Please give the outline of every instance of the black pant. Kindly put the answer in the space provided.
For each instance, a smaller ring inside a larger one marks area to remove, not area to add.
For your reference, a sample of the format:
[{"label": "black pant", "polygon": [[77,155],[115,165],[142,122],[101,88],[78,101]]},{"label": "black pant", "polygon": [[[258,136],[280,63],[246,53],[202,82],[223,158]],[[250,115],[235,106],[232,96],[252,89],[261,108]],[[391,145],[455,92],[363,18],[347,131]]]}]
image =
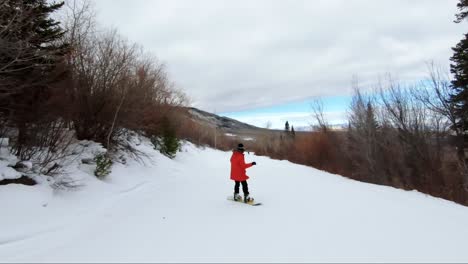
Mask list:
[{"label": "black pant", "polygon": [[245,196],[249,195],[248,188],[248,186],[247,181],[235,181],[235,184],[234,191],[236,194],[240,192],[239,191],[240,184],[242,184],[242,188],[244,195]]}]

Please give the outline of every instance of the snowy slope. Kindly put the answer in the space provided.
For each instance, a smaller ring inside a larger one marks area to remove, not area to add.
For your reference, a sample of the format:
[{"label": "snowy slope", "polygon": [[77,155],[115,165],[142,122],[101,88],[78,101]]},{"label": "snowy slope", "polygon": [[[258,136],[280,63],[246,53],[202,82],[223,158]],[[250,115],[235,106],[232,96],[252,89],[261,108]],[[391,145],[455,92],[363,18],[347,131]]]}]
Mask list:
[{"label": "snowy slope", "polygon": [[468,208],[440,199],[430,197],[417,192],[407,192],[387,187],[361,183],[303,166],[246,154],[246,161],[255,161],[259,164],[248,171],[251,194],[265,205],[254,207],[228,201],[226,197],[231,194],[233,185],[229,178],[229,160],[231,153],[208,149],[202,150],[188,144],[175,160],[170,160],[153,151],[146,141],[141,148],[152,156],[145,166],[132,161],[126,166],[118,164],[105,182],[99,181],[81,170],[73,171],[73,175],[81,180],[85,187],[75,192],[54,192],[46,185],[29,187],[16,185],[0,186],[0,262],[315,262],[468,262],[467,238],[468,234]]}]

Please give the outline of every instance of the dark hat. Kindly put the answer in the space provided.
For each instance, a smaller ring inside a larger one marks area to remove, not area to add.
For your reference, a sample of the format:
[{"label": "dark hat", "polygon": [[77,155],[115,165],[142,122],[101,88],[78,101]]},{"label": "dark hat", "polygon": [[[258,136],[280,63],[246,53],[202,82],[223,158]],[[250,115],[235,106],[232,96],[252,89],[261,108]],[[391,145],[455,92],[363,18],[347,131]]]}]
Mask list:
[{"label": "dark hat", "polygon": [[245,149],[243,144],[241,143],[239,143],[237,149],[237,150],[244,151]]}]

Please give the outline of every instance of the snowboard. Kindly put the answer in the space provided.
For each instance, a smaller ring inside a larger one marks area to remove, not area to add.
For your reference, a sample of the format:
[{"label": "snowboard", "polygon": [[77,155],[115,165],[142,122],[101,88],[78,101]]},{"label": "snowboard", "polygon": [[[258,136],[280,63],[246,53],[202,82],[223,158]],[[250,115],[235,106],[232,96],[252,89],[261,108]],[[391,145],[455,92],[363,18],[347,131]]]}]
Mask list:
[{"label": "snowboard", "polygon": [[244,202],[243,199],[239,200],[240,201],[235,201],[233,197],[231,196],[227,197],[227,199],[231,201],[240,203],[253,206],[258,206],[263,204],[259,202],[258,202],[255,200],[252,201],[247,203]]}]

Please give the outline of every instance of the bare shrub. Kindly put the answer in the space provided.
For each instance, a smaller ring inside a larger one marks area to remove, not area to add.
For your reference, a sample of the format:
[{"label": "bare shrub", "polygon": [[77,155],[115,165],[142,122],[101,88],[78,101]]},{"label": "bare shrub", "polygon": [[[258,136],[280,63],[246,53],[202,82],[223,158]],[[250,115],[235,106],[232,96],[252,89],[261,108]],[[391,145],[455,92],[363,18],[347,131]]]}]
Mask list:
[{"label": "bare shrub", "polygon": [[404,157],[406,167],[409,168],[409,174],[403,176],[406,182],[413,188],[417,187],[427,192],[431,186],[435,186],[430,181],[440,181],[441,156],[436,144],[434,144],[434,134],[429,122],[430,113],[424,105],[413,96],[410,89],[402,87],[389,79],[388,87],[385,91],[381,90],[380,95],[387,119],[396,130],[398,137],[398,142],[401,146]]},{"label": "bare shrub", "polygon": [[214,145],[214,141],[213,128],[203,125],[193,120],[187,115],[183,117],[183,121],[179,127],[178,134],[181,139],[187,140],[197,145],[201,146],[206,145],[204,146],[209,146]]},{"label": "bare shrub", "polygon": [[162,122],[166,119],[171,119],[172,112],[187,101],[185,95],[174,87],[169,81],[164,69],[164,65],[160,64],[156,58],[146,53],[140,48],[121,37],[115,30],[103,31],[96,30],[96,25],[93,19],[93,11],[88,1],[70,1],[68,5],[69,9],[66,15],[67,37],[71,43],[73,50],[67,61],[72,69],[72,88],[68,91],[69,100],[73,105],[73,112],[71,118],[78,139],[84,139],[93,140],[101,143],[110,150],[126,149],[136,153],[128,144],[121,140],[128,136],[129,131],[144,133],[149,136],[162,134]]}]

